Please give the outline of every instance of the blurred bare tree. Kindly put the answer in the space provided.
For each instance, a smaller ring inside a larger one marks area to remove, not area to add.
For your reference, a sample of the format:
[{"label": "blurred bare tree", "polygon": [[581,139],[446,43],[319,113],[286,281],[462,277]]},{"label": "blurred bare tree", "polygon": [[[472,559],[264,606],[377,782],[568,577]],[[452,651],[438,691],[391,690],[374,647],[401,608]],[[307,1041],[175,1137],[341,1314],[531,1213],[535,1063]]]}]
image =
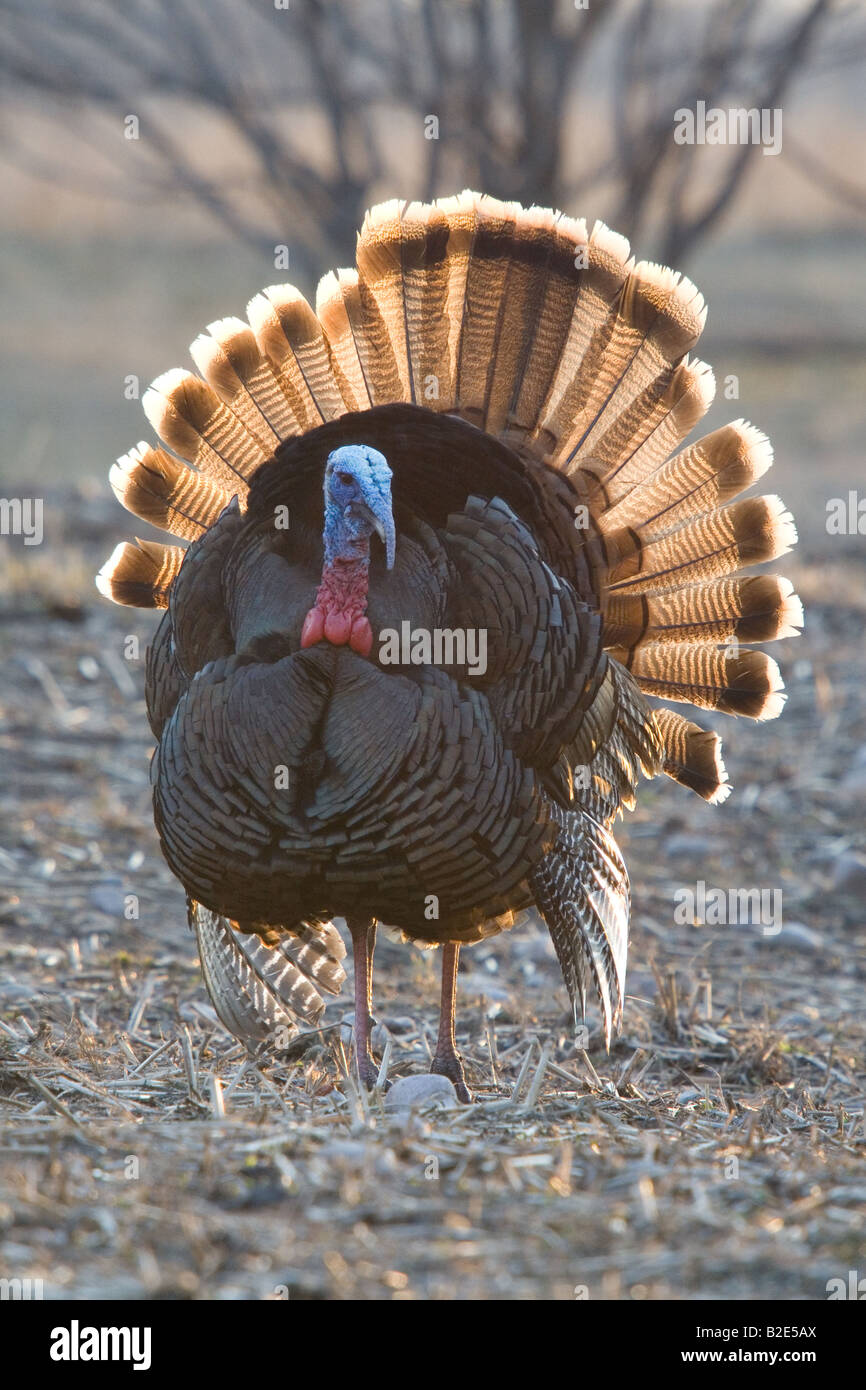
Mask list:
[{"label": "blurred bare tree", "polygon": [[[708,0],[699,7],[672,0],[592,0],[585,9],[572,0],[288,0],[81,0],[0,0],[0,65],[7,101],[29,95],[115,165],[91,185],[95,193],[130,196],[129,167],[116,132],[127,113],[139,116],[145,168],[137,161],[134,196],[147,201],[192,199],[239,238],[272,251],[291,228],[291,249],[304,269],[349,256],[358,219],[372,196],[400,195],[427,198],[470,184],[501,196],[583,211],[589,190],[605,186],[613,224],[633,239],[661,205],[666,216],[655,247],[659,258],[681,264],[730,206],[757,151],[747,145],[715,151],[711,176],[695,177],[703,147],[674,144],[673,112],[696,103],[778,108],[795,76],[863,60],[866,45],[863,4],[815,0]],[[195,117],[214,121],[241,165],[235,176],[196,149]],[[7,122],[6,155],[49,179],[70,178],[42,143],[36,151],[14,143],[14,122]],[[803,172],[857,207],[864,195],[834,175],[814,152],[800,151]],[[595,104],[593,128],[608,131],[607,149],[580,139],[579,108],[588,98]]]}]

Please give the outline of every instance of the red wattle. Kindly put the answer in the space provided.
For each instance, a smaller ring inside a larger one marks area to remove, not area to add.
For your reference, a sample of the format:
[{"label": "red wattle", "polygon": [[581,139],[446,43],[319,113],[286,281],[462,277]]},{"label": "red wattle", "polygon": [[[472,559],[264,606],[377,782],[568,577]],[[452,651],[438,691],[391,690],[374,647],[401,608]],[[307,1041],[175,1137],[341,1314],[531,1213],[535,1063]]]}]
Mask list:
[{"label": "red wattle", "polygon": [[324,635],[327,641],[338,646],[348,644],[352,628],[352,619],[347,613],[331,611],[327,613],[324,623]]},{"label": "red wattle", "polygon": [[319,607],[315,606],[307,612],[302,629],[300,643],[301,648],[307,648],[321,641],[325,632],[325,616]]},{"label": "red wattle", "polygon": [[365,616],[355,619],[352,625],[349,643],[352,650],[365,657],[369,655],[373,644],[373,632],[369,621]]},{"label": "red wattle", "polygon": [[365,657],[369,656],[373,645],[373,632],[365,613],[367,601],[368,566],[366,560],[339,560],[324,567],[314,606],[307,614],[302,630],[301,647],[307,647],[324,640],[337,647],[348,645],[357,653]]}]

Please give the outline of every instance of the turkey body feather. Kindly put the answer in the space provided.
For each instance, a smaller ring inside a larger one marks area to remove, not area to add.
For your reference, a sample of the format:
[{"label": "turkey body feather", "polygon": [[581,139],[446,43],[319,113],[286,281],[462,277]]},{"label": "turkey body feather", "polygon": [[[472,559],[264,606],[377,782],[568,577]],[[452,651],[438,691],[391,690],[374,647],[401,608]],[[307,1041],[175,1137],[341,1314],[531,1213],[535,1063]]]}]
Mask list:
[{"label": "turkey body feather", "polygon": [[[176,370],[157,379],[143,404],[169,452],[141,443],[112,470],[113,488],[128,507],[189,543],[188,548],[120,545],[97,581],[114,600],[166,608],[147,661],[148,712],[158,745],[153,765],[155,819],[167,860],[186,888],[208,988],[224,1023],[252,1046],[318,1012],[343,978],[334,915],[348,920],[356,952],[356,1033],[364,1074],[373,924],[382,920],[420,943],[448,943],[444,969],[456,972],[457,948],[512,924],[516,912],[535,903],[546,919],[576,1013],[594,982],[608,1039],[622,1017],[630,887],[610,829],[641,777],[663,771],[712,802],[729,792],[717,736],[648,696],[765,719],[782,709],[776,663],[744,644],[796,633],[803,615],[787,580],[740,571],[784,552],[796,535],[778,498],[735,499],[770,466],[767,438],[742,420],[674,453],[712,398],[710,369],[688,357],[706,316],[698,290],[673,272],[631,259],[627,243],[606,228],[468,193],[430,205],[387,203],[369,213],[359,238],[358,268],[324,277],[314,312],[293,287],[271,287],[249,305],[250,324],[221,319],[192,348],[206,381]],[[463,1083],[450,1018],[444,1021],[436,1067]]]}]

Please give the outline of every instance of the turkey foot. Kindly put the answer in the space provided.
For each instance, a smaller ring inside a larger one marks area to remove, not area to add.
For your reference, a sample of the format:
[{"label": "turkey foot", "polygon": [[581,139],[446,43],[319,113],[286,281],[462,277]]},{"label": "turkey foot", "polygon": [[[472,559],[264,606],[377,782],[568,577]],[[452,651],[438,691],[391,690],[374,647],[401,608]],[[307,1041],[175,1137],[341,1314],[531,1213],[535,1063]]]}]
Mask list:
[{"label": "turkey foot", "polygon": [[466,1083],[462,1059],[456,1051],[450,1053],[440,1052],[438,1048],[430,1069],[431,1073],[445,1076],[453,1083],[458,1099],[464,1104],[471,1104],[473,1097]]},{"label": "turkey foot", "polygon": [[369,1091],[376,1089],[379,1069],[369,1050],[364,1056],[358,1055],[357,1059],[359,1076],[362,1084]]},{"label": "turkey foot", "polygon": [[372,1056],[370,1034],[374,1021],[372,1014],[372,974],[377,922],[372,918],[347,918],[347,925],[352,939],[355,995],[354,1008],[354,1040],[358,1071],[362,1085],[372,1090],[377,1084],[378,1068]]},{"label": "turkey foot", "polygon": [[459,1100],[467,1105],[473,1098],[466,1084],[462,1060],[456,1048],[455,1023],[456,990],[460,948],[460,943],[444,943],[442,949],[442,983],[440,1021],[436,1051],[431,1068],[431,1073],[445,1076],[453,1083]]}]

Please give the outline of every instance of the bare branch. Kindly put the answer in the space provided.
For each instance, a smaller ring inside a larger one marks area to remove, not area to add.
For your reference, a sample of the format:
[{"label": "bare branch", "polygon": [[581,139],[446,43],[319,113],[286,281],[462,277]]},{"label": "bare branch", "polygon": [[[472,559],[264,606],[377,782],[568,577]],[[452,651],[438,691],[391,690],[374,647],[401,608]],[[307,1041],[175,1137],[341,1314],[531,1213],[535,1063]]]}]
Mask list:
[{"label": "bare branch", "polygon": [[[614,189],[617,226],[633,239],[664,206],[663,255],[680,262],[715,227],[740,190],[753,150],[742,145],[725,157],[716,150],[715,181],[696,209],[694,198],[707,170],[702,151],[673,143],[673,111],[736,95],[749,106],[776,106],[796,74],[844,66],[866,47],[863,4],[808,0],[789,18],[755,0],[709,0],[694,9],[664,0],[611,0],[577,12],[560,0],[369,0],[304,0],[281,12],[251,0],[127,0],[121,7],[108,0],[0,0],[0,68],[7,111],[29,96],[87,152],[76,186],[99,189],[104,181],[91,165],[89,145],[96,145],[132,197],[184,199],[260,250],[289,239],[300,264],[312,270],[323,258],[344,260],[365,205],[385,181],[408,196],[436,197],[444,175],[503,197],[562,206],[602,181]],[[186,112],[206,117],[230,134],[242,171],[228,181],[218,154],[193,147],[187,135]],[[575,175],[570,166],[575,140],[565,115],[576,92],[592,102],[611,141],[577,143],[580,163]],[[141,158],[121,161],[104,135],[129,112],[141,116]],[[847,206],[860,209],[860,197],[801,150],[799,166]],[[424,150],[408,171],[395,130]],[[52,177],[52,159],[34,154],[29,167],[37,177]],[[441,138],[420,143],[427,115],[439,116]],[[19,164],[28,157],[19,137],[6,156]],[[306,138],[313,116],[323,123],[324,137]]]}]

